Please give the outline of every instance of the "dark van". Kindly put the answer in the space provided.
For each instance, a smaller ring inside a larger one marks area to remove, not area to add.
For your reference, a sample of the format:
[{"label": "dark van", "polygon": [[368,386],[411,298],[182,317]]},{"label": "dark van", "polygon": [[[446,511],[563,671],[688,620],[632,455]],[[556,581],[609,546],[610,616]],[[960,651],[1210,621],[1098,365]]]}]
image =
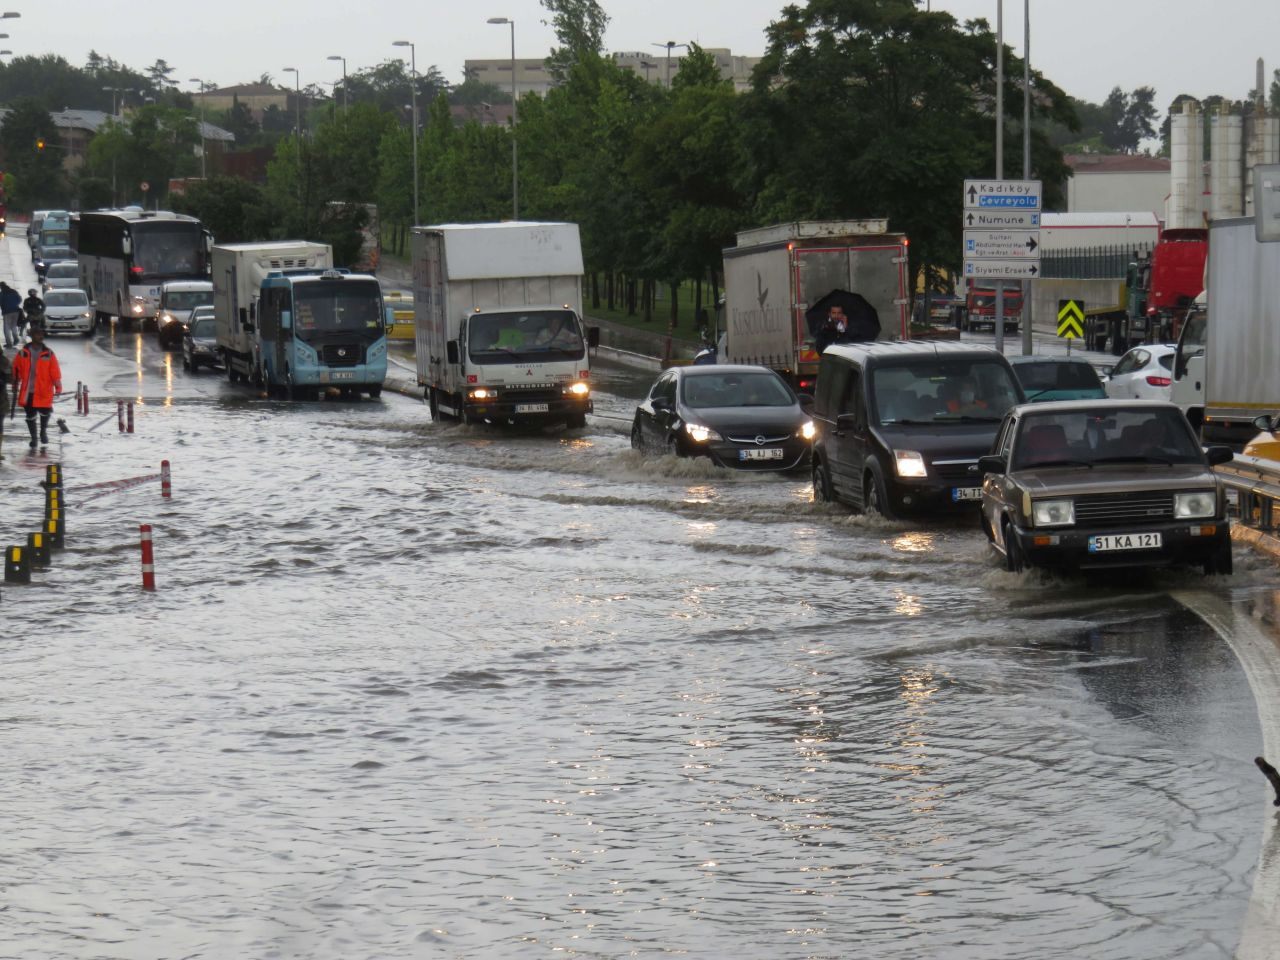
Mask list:
[{"label": "dark van", "polygon": [[828,346],[821,358],[813,415],[816,431],[812,461],[814,500],[844,502],[859,510],[889,516],[970,511],[976,520],[982,481],[977,459],[989,453],[1005,411],[1026,399],[1007,359],[994,349],[952,342],[874,342]]}]

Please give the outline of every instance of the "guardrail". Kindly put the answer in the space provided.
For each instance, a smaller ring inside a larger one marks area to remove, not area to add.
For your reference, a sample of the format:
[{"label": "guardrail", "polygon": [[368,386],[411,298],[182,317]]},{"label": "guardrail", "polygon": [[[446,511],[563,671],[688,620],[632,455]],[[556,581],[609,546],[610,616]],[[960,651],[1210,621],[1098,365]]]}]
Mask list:
[{"label": "guardrail", "polygon": [[1280,463],[1238,453],[1232,461],[1215,467],[1215,471],[1224,483],[1227,493],[1229,516],[1236,521],[1238,529],[1245,539],[1275,555],[1280,556]]}]

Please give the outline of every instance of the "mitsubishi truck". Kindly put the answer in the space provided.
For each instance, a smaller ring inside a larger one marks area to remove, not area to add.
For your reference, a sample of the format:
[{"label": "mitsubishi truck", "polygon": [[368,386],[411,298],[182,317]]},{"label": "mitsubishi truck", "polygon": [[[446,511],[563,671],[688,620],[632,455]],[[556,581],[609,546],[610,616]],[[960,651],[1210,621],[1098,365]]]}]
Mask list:
[{"label": "mitsubishi truck", "polygon": [[214,245],[212,253],[213,299],[219,352],[232,382],[245,381],[292,399],[314,399],[322,390],[339,389],[344,395],[367,393],[372,399],[380,396],[387,369],[387,343],[381,290],[375,277],[332,268],[331,246],[303,241]]},{"label": "mitsubishi truck", "polygon": [[470,422],[533,426],[563,424],[571,428],[584,426],[591,407],[589,348],[599,344],[599,328],[582,329],[582,258],[578,226],[572,223],[518,222],[451,224],[414,227],[412,245],[417,383],[423,390],[434,420],[443,417]]},{"label": "mitsubishi truck", "polygon": [[734,247],[723,250],[725,286],[725,363],[767,365],[781,374],[800,392],[813,392],[818,370],[821,302],[842,292],[855,295],[872,308],[879,324],[878,339],[909,339],[909,290],[907,282],[907,238],[901,233],[890,233],[885,219],[849,221],[814,221],[794,222],[739,232]]}]

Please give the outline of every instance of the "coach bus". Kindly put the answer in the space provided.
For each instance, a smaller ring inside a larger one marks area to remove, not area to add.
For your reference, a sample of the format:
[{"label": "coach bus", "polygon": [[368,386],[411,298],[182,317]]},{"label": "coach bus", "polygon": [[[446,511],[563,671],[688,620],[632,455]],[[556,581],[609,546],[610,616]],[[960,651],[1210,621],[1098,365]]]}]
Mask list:
[{"label": "coach bus", "polygon": [[123,327],[154,325],[158,314],[163,282],[174,280],[208,280],[212,237],[197,218],[165,211],[145,211],[136,207],[78,213],[72,220],[72,245],[77,253],[81,284],[94,304],[96,320],[103,321],[112,315],[119,317]]}]

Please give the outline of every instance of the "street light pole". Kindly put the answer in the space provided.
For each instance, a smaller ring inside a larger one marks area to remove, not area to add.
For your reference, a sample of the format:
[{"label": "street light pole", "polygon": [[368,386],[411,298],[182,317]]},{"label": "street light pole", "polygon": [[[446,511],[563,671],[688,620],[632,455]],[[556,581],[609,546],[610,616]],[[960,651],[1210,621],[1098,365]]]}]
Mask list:
[{"label": "street light pole", "polygon": [[206,145],[204,125],[205,110],[204,101],[204,96],[206,85],[204,81],[198,78],[191,78],[187,81],[198,84],[201,96],[200,113],[200,125],[199,132],[201,144],[201,171],[202,179],[207,179],[207,166]]},{"label": "street light pole", "polygon": [[[1003,150],[1003,0],[997,0],[997,40],[996,63],[996,141],[995,146],[996,180],[1004,180]],[[998,352],[1003,353],[1004,345],[1004,282],[998,279],[994,284],[995,302],[994,306],[995,348]]]},{"label": "street light pole", "polygon": [[338,55],[331,55],[326,58],[330,61],[342,61],[342,67],[343,103],[344,119],[347,111],[348,103],[347,73],[346,58]]},{"label": "street light pole", "polygon": [[488,19],[488,24],[503,25],[509,25],[511,38],[511,89],[512,111],[511,131],[512,147],[512,183],[513,205],[513,220],[518,220],[518,171],[517,148],[517,111],[516,78],[515,37],[514,31],[515,20],[504,17],[493,17]]},{"label": "street light pole", "polygon": [[418,115],[416,91],[416,47],[411,41],[393,41],[393,46],[406,46],[410,48],[411,54],[411,97],[412,131],[413,199],[413,227],[418,225],[419,213],[418,132]]},{"label": "street light pole", "polygon": [[[1030,181],[1032,172],[1030,127],[1031,121],[1030,27],[1029,20],[1029,12],[1030,0],[1024,0],[1024,93],[1023,116],[1023,178]],[[1031,355],[1034,351],[1032,331],[1033,313],[1031,296],[1034,283],[1025,279],[1022,283],[1022,350],[1024,355]]]},{"label": "street light pole", "polygon": [[677,43],[673,41],[667,41],[664,43],[652,43],[651,45],[666,49],[665,85],[669,90],[671,86],[671,74],[670,70],[672,50],[676,47],[681,47],[687,50],[690,45],[683,43]]},{"label": "street light pole", "polygon": [[295,67],[285,67],[282,72],[292,72],[295,76],[296,120],[296,137],[300,151],[300,145],[302,129],[301,110],[300,79],[300,73]]}]

